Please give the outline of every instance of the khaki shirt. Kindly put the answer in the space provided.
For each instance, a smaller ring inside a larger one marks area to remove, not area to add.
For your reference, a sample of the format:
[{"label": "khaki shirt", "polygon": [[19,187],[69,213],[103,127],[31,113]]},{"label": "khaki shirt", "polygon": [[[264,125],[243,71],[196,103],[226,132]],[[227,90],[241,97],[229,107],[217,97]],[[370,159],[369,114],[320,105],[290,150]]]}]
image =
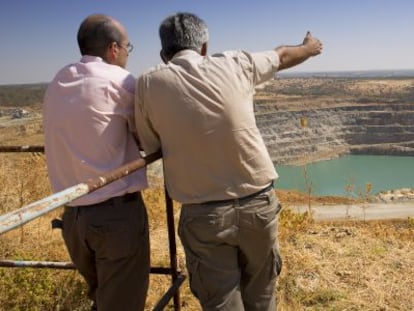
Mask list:
[{"label": "khaki shirt", "polygon": [[274,77],[279,65],[279,58],[275,50],[252,54],[241,51],[232,51],[205,57],[192,50],[185,50],[176,54],[168,64],[160,64],[138,78],[135,99],[135,113],[137,130],[142,146],[148,155],[162,147],[166,186],[172,198],[183,203],[196,203],[242,197],[257,192],[277,178],[277,173],[256,124],[253,103],[254,87]]}]

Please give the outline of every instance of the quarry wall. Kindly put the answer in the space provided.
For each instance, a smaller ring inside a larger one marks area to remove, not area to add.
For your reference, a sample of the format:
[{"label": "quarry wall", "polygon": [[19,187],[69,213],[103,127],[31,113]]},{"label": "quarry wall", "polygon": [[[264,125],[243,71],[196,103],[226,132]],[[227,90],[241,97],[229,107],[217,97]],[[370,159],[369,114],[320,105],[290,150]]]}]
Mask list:
[{"label": "quarry wall", "polygon": [[256,120],[272,158],[276,164],[299,164],[333,158],[347,153],[356,154],[394,155],[414,156],[414,101],[406,97],[375,96],[375,98],[370,98],[365,94],[363,99],[359,96],[350,97],[346,96],[315,96],[311,94],[304,96],[278,96],[275,89],[267,89],[273,96],[257,96],[255,103]]}]

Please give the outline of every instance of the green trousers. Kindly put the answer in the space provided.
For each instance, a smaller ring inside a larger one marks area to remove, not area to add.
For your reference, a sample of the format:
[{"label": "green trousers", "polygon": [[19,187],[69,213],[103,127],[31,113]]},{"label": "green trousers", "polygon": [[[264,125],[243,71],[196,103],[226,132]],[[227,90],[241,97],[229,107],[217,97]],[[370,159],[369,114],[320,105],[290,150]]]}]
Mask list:
[{"label": "green trousers", "polygon": [[275,283],[280,272],[282,263],[278,248],[277,237],[277,219],[280,208],[274,190],[270,189],[247,199],[236,199],[225,202],[198,204],[183,204],[180,218],[179,233],[185,252],[191,290],[198,299],[204,311],[272,311],[276,310]]}]

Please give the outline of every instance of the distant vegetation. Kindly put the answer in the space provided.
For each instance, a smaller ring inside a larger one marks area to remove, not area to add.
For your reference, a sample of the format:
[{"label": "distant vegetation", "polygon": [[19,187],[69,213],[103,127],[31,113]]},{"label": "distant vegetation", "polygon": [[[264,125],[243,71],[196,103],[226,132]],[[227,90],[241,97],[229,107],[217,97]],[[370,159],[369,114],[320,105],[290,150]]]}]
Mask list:
[{"label": "distant vegetation", "polygon": [[399,70],[352,70],[346,71],[308,72],[284,72],[278,73],[281,77],[300,78],[319,78],[323,77],[328,78],[363,78],[371,80],[374,79],[403,79],[410,78],[414,77],[414,69],[403,69]]},{"label": "distant vegetation", "polygon": [[[407,82],[406,86],[401,86],[404,82],[408,81],[412,78],[403,77],[377,78],[336,76],[334,77],[326,76],[318,76],[314,77],[310,76],[300,77],[281,75],[277,77],[279,83],[270,84],[262,90],[281,95],[307,96],[309,98],[327,96],[335,98],[347,96],[355,98],[357,102],[363,100],[374,102],[378,101],[383,102],[389,102],[395,100],[399,102],[411,102],[414,98],[414,85]],[[402,81],[401,85],[397,85],[398,81]]]},{"label": "distant vegetation", "polygon": [[13,107],[26,106],[41,103],[43,99],[47,84],[43,83],[39,84],[33,84],[11,85],[0,85],[0,107]]},{"label": "distant vegetation", "polygon": [[[369,101],[373,98],[387,99],[392,99],[395,90],[390,90],[376,94],[367,94],[366,89],[359,93],[352,86],[356,83],[365,81],[380,80],[405,80],[408,78],[414,78],[414,70],[387,70],[385,71],[354,71],[332,72],[311,72],[307,73],[283,72],[277,74],[277,79],[288,80],[288,83],[284,83],[282,88],[265,88],[266,91],[275,91],[279,94],[289,95],[308,96],[314,97],[317,96],[353,96],[357,95],[363,101],[361,97],[369,95]],[[40,83],[36,84],[30,84],[0,85],[0,107],[11,107],[28,106],[42,102],[45,91],[47,87],[47,83]],[[398,92],[398,100],[412,101],[414,98],[414,87],[411,85]],[[302,82],[308,80],[314,83],[308,84]],[[299,84],[297,79],[300,79]]]}]

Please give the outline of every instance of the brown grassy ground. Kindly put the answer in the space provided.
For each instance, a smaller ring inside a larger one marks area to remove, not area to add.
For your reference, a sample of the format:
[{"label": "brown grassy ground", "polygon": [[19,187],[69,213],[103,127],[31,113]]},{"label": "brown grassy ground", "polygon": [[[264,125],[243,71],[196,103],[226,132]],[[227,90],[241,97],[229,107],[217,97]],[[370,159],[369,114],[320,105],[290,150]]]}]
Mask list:
[{"label": "brown grassy ground", "polygon": [[[315,223],[310,218],[284,211],[280,218],[280,245],[284,261],[284,267],[276,288],[280,310],[412,310],[414,305],[413,291],[414,287],[414,253],[413,249],[414,233],[414,222],[410,220],[394,222]],[[0,310],[87,310],[88,302],[85,298],[85,286],[75,271],[0,268]],[[0,209],[2,214],[49,194],[43,156],[27,154],[2,154],[0,158]],[[0,259],[64,261],[69,260],[58,230],[51,230],[50,221],[61,212],[57,211],[0,236]],[[148,206],[151,225],[152,266],[168,266],[169,262],[163,191],[159,188],[144,191],[145,200]],[[147,305],[149,311],[169,286],[169,276],[152,275]],[[182,310],[199,310],[198,304],[189,291],[187,280],[181,289]],[[306,202],[306,196],[295,193],[278,191],[278,195],[285,206]],[[179,243],[178,248],[179,267],[185,271],[183,250]],[[176,224],[179,213],[179,204],[175,208]],[[339,198],[328,198],[329,202],[342,200]]]},{"label": "brown grassy ground", "polygon": [[[305,215],[294,214],[285,209],[280,216],[279,238],[284,265],[277,287],[278,310],[384,310],[414,310],[414,221],[410,219],[390,222],[351,222],[317,223]],[[88,310],[89,303],[85,297],[85,284],[76,271],[21,268],[0,268],[0,311],[19,310]],[[0,154],[0,215],[46,196],[50,193],[45,166],[44,156],[40,154]],[[57,210],[20,228],[0,235],[0,259],[59,261],[69,261],[59,230],[51,230],[50,220],[59,215],[61,211]],[[160,188],[150,188],[143,193],[149,210],[152,253],[152,266],[168,266],[169,262],[163,193]],[[42,144],[41,128],[35,121],[29,128],[17,122],[6,128],[0,128],[3,144]],[[150,289],[147,301],[147,311],[151,309],[170,285],[169,276],[151,275]],[[284,207],[307,204],[308,196],[292,191],[276,191]],[[190,292],[186,280],[180,290],[183,311],[200,310],[199,305]],[[312,202],[343,203],[344,198],[323,197],[312,198]],[[182,248],[178,242],[178,254],[179,266],[185,273],[185,261]],[[180,206],[176,203],[174,211],[177,224]],[[167,310],[173,310],[171,303]]]}]

